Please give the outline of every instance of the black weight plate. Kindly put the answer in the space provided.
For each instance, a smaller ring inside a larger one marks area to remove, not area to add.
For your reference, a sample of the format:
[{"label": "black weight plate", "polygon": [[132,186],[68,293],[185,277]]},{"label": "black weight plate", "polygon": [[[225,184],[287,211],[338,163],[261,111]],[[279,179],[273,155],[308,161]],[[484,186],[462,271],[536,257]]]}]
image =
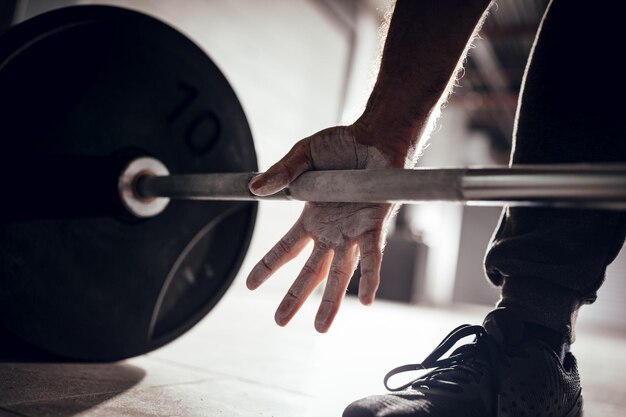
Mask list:
[{"label": "black weight plate", "polygon": [[[53,11],[22,23],[0,36],[0,136],[2,157],[23,162],[24,173],[38,169],[28,165],[29,157],[107,157],[128,149],[160,159],[174,173],[255,171],[257,167],[252,137],[240,103],[223,75],[202,50],[180,33],[156,19],[128,10],[103,6],[80,6]],[[130,221],[108,216],[24,220],[0,223],[0,323],[26,341],[62,356],[86,360],[114,360],[141,354],[169,342],[199,321],[219,300],[235,276],[248,247],[256,215],[256,204],[228,202],[172,202],[162,214],[148,220]],[[19,183],[23,173],[16,172],[4,180]],[[2,205],[11,205],[11,196],[3,195]],[[46,201],[39,202],[45,212]]]}]

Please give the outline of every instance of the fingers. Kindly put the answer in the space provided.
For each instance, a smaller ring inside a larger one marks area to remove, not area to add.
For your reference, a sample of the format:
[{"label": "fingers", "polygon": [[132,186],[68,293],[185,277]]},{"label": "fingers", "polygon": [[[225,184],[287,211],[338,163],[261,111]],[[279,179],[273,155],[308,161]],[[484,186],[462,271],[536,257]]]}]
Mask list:
[{"label": "fingers", "polygon": [[252,270],[249,275],[246,282],[247,287],[252,290],[256,289],[272,275],[278,269],[298,255],[306,245],[309,239],[299,220],[260,261],[256,265]]},{"label": "fingers", "polygon": [[339,309],[352,275],[356,266],[358,250],[356,244],[346,250],[341,248],[336,250],[330,269],[328,279],[320,307],[315,318],[315,327],[318,332],[323,333],[327,332],[331,325]]},{"label": "fingers", "polygon": [[303,267],[299,275],[292,285],[276,311],[275,318],[276,323],[281,326],[285,326],[293,317],[298,311],[305,301],[315,289],[323,279],[327,276],[332,258],[332,251],[328,249],[323,249],[316,246],[311,255]]},{"label": "fingers", "polygon": [[255,177],[250,181],[249,188],[252,193],[259,196],[264,196],[273,194],[281,190],[287,186],[296,178],[305,171],[312,169],[310,161],[309,139],[307,138],[297,143],[284,157],[265,172]]},{"label": "fingers", "polygon": [[380,273],[383,255],[383,243],[384,239],[381,231],[374,231],[363,234],[359,242],[361,253],[361,275],[359,285],[359,299],[363,305],[370,305],[373,301],[380,282]]}]

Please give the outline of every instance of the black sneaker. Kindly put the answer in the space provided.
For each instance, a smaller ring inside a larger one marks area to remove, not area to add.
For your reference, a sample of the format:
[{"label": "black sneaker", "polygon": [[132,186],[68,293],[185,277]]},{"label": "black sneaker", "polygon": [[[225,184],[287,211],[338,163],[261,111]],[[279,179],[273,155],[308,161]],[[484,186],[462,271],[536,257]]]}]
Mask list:
[{"label": "black sneaker", "polygon": [[[385,388],[396,393],[367,397],[350,404],[343,413],[343,417],[413,417],[430,416],[463,417],[582,417],[582,399],[579,374],[574,356],[567,351],[561,359],[554,350],[539,340],[522,341],[523,322],[509,311],[501,308],[493,311],[486,317],[483,326],[464,325],[454,329],[421,364],[404,365],[389,372],[384,379]],[[432,369],[429,373],[397,388],[390,388],[388,384],[390,377],[403,372]],[[441,359],[460,339],[472,335],[476,337],[472,343],[463,345],[454,351],[449,357]]]}]

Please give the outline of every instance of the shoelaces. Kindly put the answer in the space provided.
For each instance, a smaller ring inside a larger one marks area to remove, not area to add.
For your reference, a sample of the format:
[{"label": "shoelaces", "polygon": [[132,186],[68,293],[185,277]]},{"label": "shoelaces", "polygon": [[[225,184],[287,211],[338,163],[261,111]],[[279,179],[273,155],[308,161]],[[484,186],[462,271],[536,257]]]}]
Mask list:
[{"label": "shoelaces", "polygon": [[[410,387],[415,388],[421,387],[450,389],[455,392],[461,392],[464,384],[470,383],[469,378],[474,378],[477,382],[484,372],[491,372],[492,380],[497,391],[499,386],[498,375],[495,371],[498,360],[506,360],[493,339],[481,325],[462,325],[450,332],[436,348],[419,364],[410,364],[397,367],[393,369],[384,376],[384,384],[386,389],[393,392],[405,390]],[[398,387],[389,387],[388,382],[391,377],[400,373],[432,369],[434,370]],[[460,339],[474,335],[475,339],[473,343],[462,346],[456,350],[448,358],[442,358]],[[487,349],[488,364],[478,355],[483,348]]]}]

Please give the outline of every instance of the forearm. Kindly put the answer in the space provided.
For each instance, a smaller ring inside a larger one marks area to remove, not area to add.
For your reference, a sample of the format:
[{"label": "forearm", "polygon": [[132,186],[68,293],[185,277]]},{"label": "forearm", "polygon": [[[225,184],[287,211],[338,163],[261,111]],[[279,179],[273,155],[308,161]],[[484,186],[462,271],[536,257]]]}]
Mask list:
[{"label": "forearm", "polygon": [[489,5],[491,0],[398,0],[391,21],[384,48],[377,80],[364,112],[357,122],[367,132],[359,141],[385,150],[399,158],[415,149],[430,116],[452,81],[460,62],[464,59],[467,48]]}]

